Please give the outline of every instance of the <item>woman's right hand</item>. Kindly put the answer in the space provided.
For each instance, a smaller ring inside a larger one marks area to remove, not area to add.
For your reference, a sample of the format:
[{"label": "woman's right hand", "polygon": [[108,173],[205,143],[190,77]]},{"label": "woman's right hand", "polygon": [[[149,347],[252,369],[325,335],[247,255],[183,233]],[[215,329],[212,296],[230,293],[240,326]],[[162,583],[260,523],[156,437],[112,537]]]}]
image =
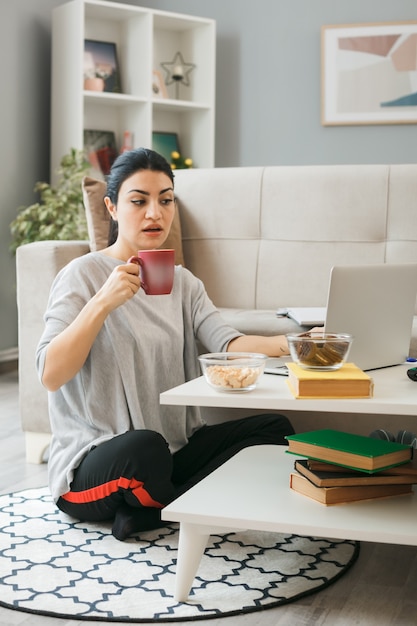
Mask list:
[{"label": "woman's right hand", "polygon": [[109,312],[115,309],[129,300],[137,293],[141,285],[139,274],[139,267],[137,263],[132,262],[120,265],[113,269],[106,281],[94,297],[103,304]]}]

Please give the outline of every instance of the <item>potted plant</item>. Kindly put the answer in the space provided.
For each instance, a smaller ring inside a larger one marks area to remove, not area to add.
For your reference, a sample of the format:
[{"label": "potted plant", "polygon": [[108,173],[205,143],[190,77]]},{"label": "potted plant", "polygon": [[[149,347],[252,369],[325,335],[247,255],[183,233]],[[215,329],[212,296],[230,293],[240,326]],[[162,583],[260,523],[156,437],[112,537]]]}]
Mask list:
[{"label": "potted plant", "polygon": [[21,245],[40,240],[88,240],[87,226],[81,186],[82,180],[90,166],[83,151],[73,149],[62,158],[60,167],[57,171],[60,178],[56,188],[45,182],[37,182],[33,190],[40,195],[39,201],[27,207],[19,207],[17,216],[10,225],[12,240],[11,248],[13,252]]},{"label": "potted plant", "polygon": [[105,87],[105,81],[109,78],[110,74],[104,67],[96,66],[95,68],[87,70],[84,75],[84,89],[94,91],[104,91]]},{"label": "potted plant", "polygon": [[184,158],[179,152],[175,150],[171,152],[171,161],[170,165],[173,170],[178,169],[189,169],[193,167],[193,162],[191,158]]}]

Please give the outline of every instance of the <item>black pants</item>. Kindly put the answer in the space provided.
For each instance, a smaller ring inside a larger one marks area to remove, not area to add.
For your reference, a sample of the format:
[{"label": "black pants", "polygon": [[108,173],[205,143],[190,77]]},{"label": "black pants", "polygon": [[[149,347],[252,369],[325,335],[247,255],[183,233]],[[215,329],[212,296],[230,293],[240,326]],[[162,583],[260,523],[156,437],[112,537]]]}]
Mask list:
[{"label": "black pants", "polygon": [[87,521],[101,521],[113,519],[118,509],[126,504],[138,510],[150,507],[161,509],[214,470],[239,451],[249,446],[267,444],[286,445],[285,436],[294,432],[287,418],[278,415],[264,414],[218,424],[204,426],[191,437],[187,445],[172,455],[164,438],[156,432],[148,430],[130,431],[115,437],[91,450],[77,469],[69,492],[60,498],[57,504],[60,509],[75,518]]}]

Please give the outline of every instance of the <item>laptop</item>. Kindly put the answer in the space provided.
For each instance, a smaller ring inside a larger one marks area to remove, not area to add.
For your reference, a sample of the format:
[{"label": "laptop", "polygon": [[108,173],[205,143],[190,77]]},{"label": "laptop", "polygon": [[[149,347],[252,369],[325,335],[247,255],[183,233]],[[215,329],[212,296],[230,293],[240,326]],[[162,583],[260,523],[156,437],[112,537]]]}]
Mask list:
[{"label": "laptop", "polygon": [[[331,269],[327,303],[327,307],[294,307],[290,309],[279,309],[276,315],[285,315],[294,319],[301,325],[312,326],[324,326],[326,331],[353,334],[353,341],[347,360],[354,363],[363,370],[370,370],[400,364],[404,362],[408,356],[417,296],[417,263],[348,266],[335,266]],[[282,358],[269,360],[265,372],[286,375],[287,371]]]},{"label": "laptop", "polygon": [[389,264],[346,266],[334,266],[331,271],[325,323],[325,332],[345,332],[353,335],[353,340],[348,359],[364,370],[375,369],[403,363],[408,356],[417,296],[417,262],[404,264]]}]

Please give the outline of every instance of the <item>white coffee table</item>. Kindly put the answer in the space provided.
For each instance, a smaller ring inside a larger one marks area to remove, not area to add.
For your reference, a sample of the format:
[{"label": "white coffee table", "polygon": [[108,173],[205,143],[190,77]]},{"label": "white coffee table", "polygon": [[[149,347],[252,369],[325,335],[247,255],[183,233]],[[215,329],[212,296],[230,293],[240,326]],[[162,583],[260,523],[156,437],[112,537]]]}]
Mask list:
[{"label": "white coffee table", "polygon": [[255,390],[247,393],[217,391],[208,385],[202,376],[165,392],[160,395],[161,404],[270,410],[313,411],[349,413],[358,413],[400,415],[417,415],[417,383],[410,380],[407,376],[406,370],[414,365],[409,363],[401,365],[375,370],[368,372],[374,381],[374,397],[362,399],[308,399],[296,400],[289,391],[286,381],[286,377],[267,374],[263,374],[258,386]]},{"label": "white coffee table", "polygon": [[[381,542],[417,545],[417,498],[408,496],[382,500],[327,507],[294,492],[289,489],[289,475],[294,463],[294,457],[278,446],[260,446],[245,449],[163,510],[162,519],[180,522],[180,537],[175,594],[178,601],[186,599],[210,534],[235,529],[254,529]],[[201,377],[160,394],[161,404],[235,408],[266,410],[314,411],[364,414],[417,415],[417,383],[407,379],[406,370],[413,365],[406,363],[398,366],[371,371],[374,382],[374,397],[365,399],[336,399],[296,400],[289,391],[285,377],[264,374],[257,389],[248,393],[224,393],[211,388]]]},{"label": "white coffee table", "polygon": [[297,457],[286,452],[286,447],[268,445],[246,448],[240,452],[172,503],[162,510],[162,519],[180,523],[180,530],[176,577],[175,598],[179,601],[186,601],[209,537],[212,534],[248,529],[343,539],[349,539],[398,544],[417,545],[417,498],[413,495],[370,501],[364,501],[327,507],[289,489],[289,476]]}]

